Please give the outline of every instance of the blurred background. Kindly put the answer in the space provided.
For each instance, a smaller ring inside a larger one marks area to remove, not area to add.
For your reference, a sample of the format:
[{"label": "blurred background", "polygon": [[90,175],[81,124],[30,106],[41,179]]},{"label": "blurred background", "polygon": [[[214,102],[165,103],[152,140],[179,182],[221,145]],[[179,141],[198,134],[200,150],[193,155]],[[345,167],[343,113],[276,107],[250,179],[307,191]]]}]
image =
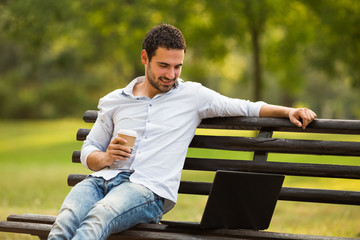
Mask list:
[{"label": "blurred background", "polygon": [[196,81],[225,95],[253,100],[263,100],[270,103],[292,106],[309,106],[323,118],[343,118],[360,119],[359,93],[360,89],[360,2],[356,0],[221,0],[162,0],[60,0],[1,0],[0,5],[0,119],[13,119],[56,118],[82,115],[83,110],[96,108],[98,99],[110,91],[126,86],[133,78],[143,74],[140,56],[142,41],[147,31],[156,24],[163,22],[177,26],[185,36],[188,47],[182,74],[184,81]]},{"label": "blurred background", "polygon": [[[86,109],[96,109],[99,98],[116,89],[125,87],[133,78],[144,74],[144,68],[140,61],[142,41],[147,31],[158,23],[167,23],[177,26],[185,36],[188,46],[181,77],[186,81],[196,81],[227,96],[297,107],[310,107],[322,118],[360,119],[360,1],[353,0],[149,0],[0,0],[0,220],[5,220],[9,214],[35,213],[56,215],[64,198],[69,191],[66,180],[69,173],[90,173],[79,164],[71,164],[71,151],[80,149],[82,143],[74,141],[78,127],[91,128],[91,124],[83,123],[81,118]],[[290,203],[280,201],[269,230],[291,233],[360,237],[359,210],[358,206],[337,206]],[[207,198],[186,198],[180,195],[177,207],[165,216],[166,220],[199,221]],[[317,187],[359,191],[360,185],[359,180],[287,178],[286,187]],[[13,240],[38,238],[19,234],[0,233],[0,239]],[[357,158],[330,158],[333,163],[360,165]],[[348,136],[342,136],[337,140],[360,141]],[[199,178],[199,173],[186,173],[185,177]],[[296,161],[303,162],[313,158],[301,156]],[[212,176],[204,176],[205,180],[212,181]],[[288,156],[281,156],[279,160],[287,160]]]}]

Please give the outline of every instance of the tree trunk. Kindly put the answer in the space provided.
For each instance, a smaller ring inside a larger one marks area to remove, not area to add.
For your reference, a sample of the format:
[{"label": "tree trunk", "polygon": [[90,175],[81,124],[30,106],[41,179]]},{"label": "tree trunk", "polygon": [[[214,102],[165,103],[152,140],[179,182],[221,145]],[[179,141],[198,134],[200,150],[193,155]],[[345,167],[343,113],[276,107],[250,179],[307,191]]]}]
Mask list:
[{"label": "tree trunk", "polygon": [[259,32],[254,28],[250,30],[251,34],[251,37],[253,53],[253,67],[254,87],[254,101],[258,101],[262,99],[262,90],[263,86],[262,79],[262,72],[260,58],[261,51],[260,47],[259,38]]}]

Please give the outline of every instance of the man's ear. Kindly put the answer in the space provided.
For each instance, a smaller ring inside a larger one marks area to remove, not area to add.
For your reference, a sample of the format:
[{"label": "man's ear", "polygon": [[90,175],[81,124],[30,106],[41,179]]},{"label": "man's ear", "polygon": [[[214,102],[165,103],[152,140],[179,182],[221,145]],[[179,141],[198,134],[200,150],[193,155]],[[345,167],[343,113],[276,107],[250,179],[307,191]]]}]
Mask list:
[{"label": "man's ear", "polygon": [[148,63],[148,57],[147,53],[145,49],[143,49],[141,53],[141,61],[143,65],[147,65]]}]

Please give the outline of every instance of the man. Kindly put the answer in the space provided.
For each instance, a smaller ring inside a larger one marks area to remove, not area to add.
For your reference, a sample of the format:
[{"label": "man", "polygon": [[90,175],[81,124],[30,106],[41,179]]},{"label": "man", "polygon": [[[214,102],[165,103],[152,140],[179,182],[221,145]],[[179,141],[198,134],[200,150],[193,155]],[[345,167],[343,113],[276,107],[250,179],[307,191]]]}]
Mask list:
[{"label": "man", "polygon": [[[197,83],[184,81],[179,78],[181,72],[186,46],[182,33],[175,27],[165,24],[160,24],[149,31],[144,39],[141,61],[145,68],[145,76],[136,78],[125,88],[116,90],[100,100],[98,117],[82,148],[81,155],[82,164],[95,172],[73,188],[64,201],[59,214],[48,239],[105,239],[112,233],[123,231],[139,223],[159,222],[163,214],[174,206],[176,202],[181,172],[188,147],[196,128],[203,118],[219,116],[251,116],[288,117],[295,125],[304,128],[316,117],[315,113],[305,108],[297,109],[265,104],[264,102],[253,102],[225,97]],[[126,140],[116,135],[119,129],[135,130],[138,136],[132,149],[124,146]]]}]

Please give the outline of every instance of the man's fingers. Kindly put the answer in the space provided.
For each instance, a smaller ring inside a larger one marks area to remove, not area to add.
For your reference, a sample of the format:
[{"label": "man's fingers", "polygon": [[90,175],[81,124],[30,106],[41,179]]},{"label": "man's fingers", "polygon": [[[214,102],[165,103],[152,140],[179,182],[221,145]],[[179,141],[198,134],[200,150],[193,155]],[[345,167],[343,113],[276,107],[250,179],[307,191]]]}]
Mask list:
[{"label": "man's fingers", "polygon": [[113,160],[122,160],[124,161],[128,159],[131,155],[128,153],[122,151],[116,150],[111,150],[113,151],[109,151],[110,158]]},{"label": "man's fingers", "polygon": [[303,111],[304,117],[301,117],[303,121],[302,128],[305,129],[308,125],[310,123],[316,118],[316,115],[312,110],[308,109],[304,109],[304,113]]},{"label": "man's fingers", "polygon": [[292,117],[291,119],[290,117],[291,122],[298,127],[302,127],[303,126],[302,122],[297,119],[296,117]]},{"label": "man's fingers", "polygon": [[111,144],[126,144],[127,142],[127,140],[118,136],[114,138],[111,142]]},{"label": "man's fingers", "polygon": [[[290,119],[292,123],[299,127],[302,127],[304,130],[308,125],[308,124],[312,122],[317,116],[316,115],[312,110],[305,108],[298,108],[300,109],[295,109],[290,115]],[[301,118],[301,122],[300,120]]]},{"label": "man's fingers", "polygon": [[[111,142],[108,147],[107,152],[110,158],[114,160],[116,159],[123,160],[127,160],[127,158],[131,157],[131,150],[130,148],[118,143],[113,143],[114,141]],[[121,141],[121,138],[118,139]]]}]

